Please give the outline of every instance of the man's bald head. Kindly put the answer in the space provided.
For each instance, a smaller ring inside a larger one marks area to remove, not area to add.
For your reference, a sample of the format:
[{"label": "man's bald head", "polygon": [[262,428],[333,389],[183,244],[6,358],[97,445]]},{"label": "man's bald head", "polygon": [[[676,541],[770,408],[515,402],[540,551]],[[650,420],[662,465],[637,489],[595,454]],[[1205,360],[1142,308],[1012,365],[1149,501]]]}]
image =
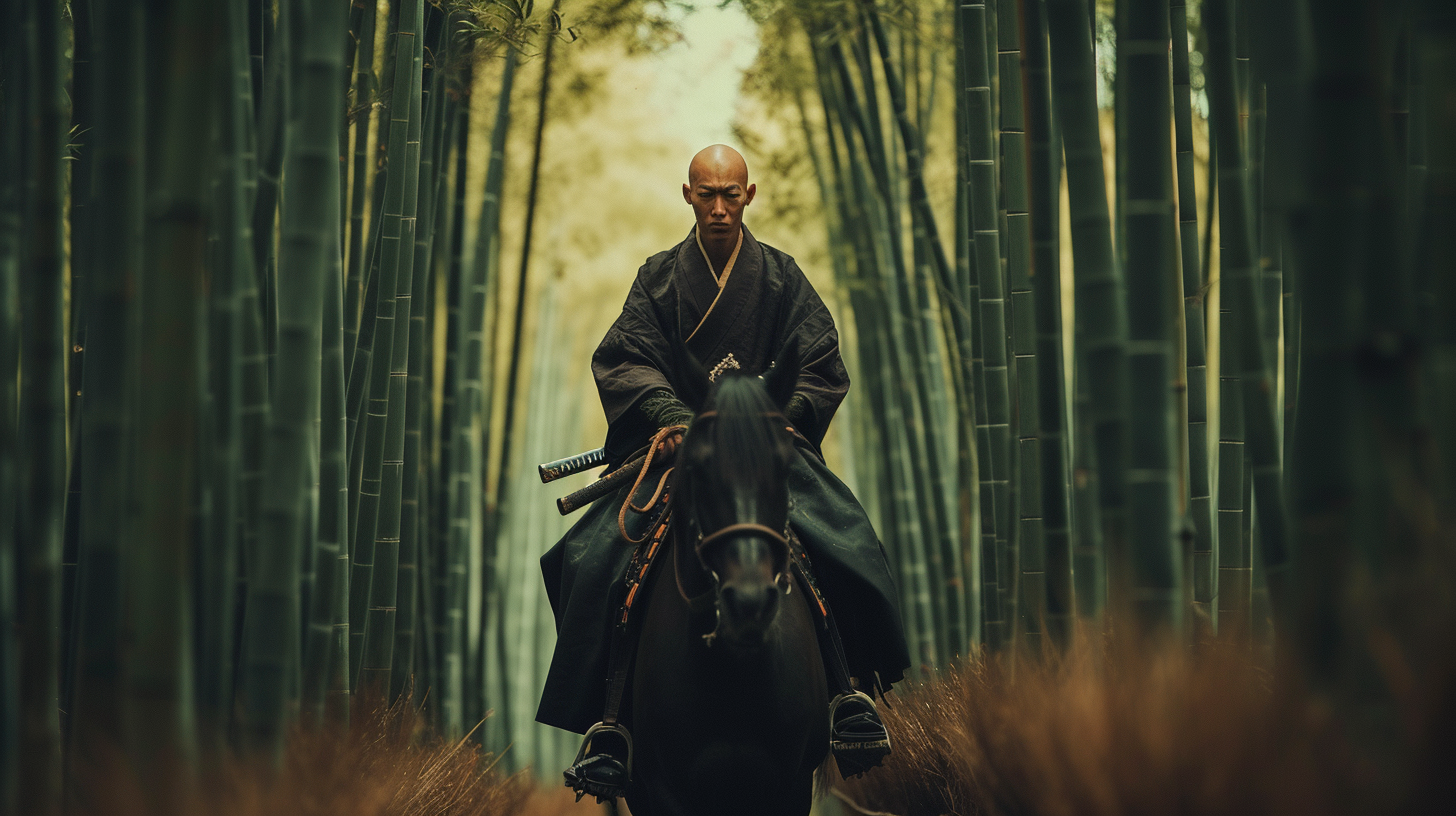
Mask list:
[{"label": "man's bald head", "polygon": [[733,148],[722,144],[715,144],[702,149],[693,157],[688,170],[688,186],[696,186],[699,180],[705,177],[711,177],[736,180],[743,188],[748,188],[748,170],[746,162],[740,153]]},{"label": "man's bald head", "polygon": [[715,264],[726,259],[738,240],[744,208],[751,202],[756,191],[754,185],[749,183],[747,165],[739,151],[725,145],[717,144],[703,149],[694,156],[689,167],[688,182],[683,185],[683,199],[694,208],[697,224],[697,234]]}]

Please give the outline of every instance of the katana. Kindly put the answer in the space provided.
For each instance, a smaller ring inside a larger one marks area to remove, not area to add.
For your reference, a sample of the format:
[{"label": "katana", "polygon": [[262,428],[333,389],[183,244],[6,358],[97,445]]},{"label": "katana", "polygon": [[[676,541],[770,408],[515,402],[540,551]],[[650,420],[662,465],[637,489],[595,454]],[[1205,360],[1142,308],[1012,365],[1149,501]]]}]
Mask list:
[{"label": "katana", "polygon": [[605,464],[606,455],[605,448],[599,448],[566,458],[538,465],[539,476],[543,484]]},{"label": "katana", "polygon": [[567,515],[601,497],[613,492],[625,484],[630,484],[642,470],[648,457],[643,453],[600,479],[575,492],[557,500],[558,509],[561,515]]}]

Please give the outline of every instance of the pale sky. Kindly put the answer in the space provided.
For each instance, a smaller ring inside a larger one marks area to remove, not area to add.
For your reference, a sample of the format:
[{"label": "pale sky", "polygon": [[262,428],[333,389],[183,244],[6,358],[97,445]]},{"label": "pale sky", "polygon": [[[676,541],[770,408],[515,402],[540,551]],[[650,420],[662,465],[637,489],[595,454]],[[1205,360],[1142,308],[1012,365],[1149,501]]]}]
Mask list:
[{"label": "pale sky", "polygon": [[646,90],[646,105],[662,114],[661,123],[665,130],[696,150],[713,143],[732,143],[731,125],[743,72],[754,60],[758,46],[756,28],[738,4],[722,10],[714,2],[702,2],[696,10],[681,17],[682,41],[649,58],[656,70],[655,82]]}]

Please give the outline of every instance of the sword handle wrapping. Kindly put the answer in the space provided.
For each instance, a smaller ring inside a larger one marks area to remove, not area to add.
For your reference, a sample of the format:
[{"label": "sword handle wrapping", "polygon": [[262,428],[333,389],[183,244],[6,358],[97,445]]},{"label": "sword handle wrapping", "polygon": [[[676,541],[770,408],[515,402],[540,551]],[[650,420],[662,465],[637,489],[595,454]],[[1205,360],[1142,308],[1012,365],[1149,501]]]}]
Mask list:
[{"label": "sword handle wrapping", "polygon": [[605,448],[600,448],[562,459],[538,465],[538,473],[543,484],[593,468],[605,462]]},{"label": "sword handle wrapping", "polygon": [[625,484],[629,484],[641,471],[646,461],[645,454],[628,462],[597,481],[579,490],[557,500],[557,506],[561,515],[567,515],[614,491]]}]

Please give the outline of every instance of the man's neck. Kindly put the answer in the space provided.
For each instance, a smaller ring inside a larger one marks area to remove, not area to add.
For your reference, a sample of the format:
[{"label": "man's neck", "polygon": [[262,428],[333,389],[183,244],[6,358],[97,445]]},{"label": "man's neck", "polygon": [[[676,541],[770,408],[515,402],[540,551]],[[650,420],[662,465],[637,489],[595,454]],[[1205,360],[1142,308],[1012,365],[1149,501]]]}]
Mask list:
[{"label": "man's neck", "polygon": [[720,237],[713,237],[700,235],[701,244],[715,274],[720,274],[727,263],[738,243],[742,227],[738,232]]}]

